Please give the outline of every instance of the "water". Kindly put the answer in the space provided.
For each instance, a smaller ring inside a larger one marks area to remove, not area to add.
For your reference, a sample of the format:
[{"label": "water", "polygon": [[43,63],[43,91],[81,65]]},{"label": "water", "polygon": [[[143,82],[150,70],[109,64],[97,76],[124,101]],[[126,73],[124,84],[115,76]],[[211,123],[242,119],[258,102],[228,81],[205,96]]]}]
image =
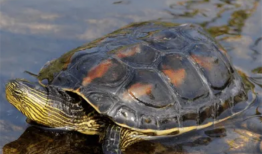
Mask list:
[{"label": "water", "polygon": [[[129,147],[126,153],[167,153],[212,153],[216,154],[223,153],[262,153],[262,96],[262,90],[261,86],[262,68],[262,2],[258,0],[191,0],[131,0],[108,0],[104,1],[100,0],[37,0],[26,0],[22,1],[14,0],[0,0],[0,76],[1,80],[0,89],[0,154],[5,144],[14,153],[19,153],[16,149],[22,149],[21,153],[64,153],[70,149],[70,153],[98,153],[100,147],[96,137],[90,137],[72,132],[55,132],[32,127],[26,123],[26,117],[18,111],[6,101],[4,89],[6,81],[15,78],[25,78],[29,80],[36,80],[23,72],[26,70],[37,73],[42,66],[47,62],[74,48],[104,35],[130,23],[135,22],[153,20],[169,20],[179,23],[194,23],[199,24],[206,28],[226,49],[233,65],[242,72],[243,77],[247,76],[252,77],[253,85],[249,83],[250,87],[254,87],[254,92],[258,93],[258,97],[252,106],[241,115],[220,124],[201,130],[175,137],[154,142],[142,142]],[[16,140],[11,144],[7,144]]]}]

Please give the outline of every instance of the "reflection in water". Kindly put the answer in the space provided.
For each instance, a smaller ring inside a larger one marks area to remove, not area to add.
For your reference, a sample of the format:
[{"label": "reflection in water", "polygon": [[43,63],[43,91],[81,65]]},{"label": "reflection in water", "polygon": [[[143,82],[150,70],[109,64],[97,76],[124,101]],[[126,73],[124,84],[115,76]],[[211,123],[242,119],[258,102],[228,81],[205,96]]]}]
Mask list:
[{"label": "reflection in water", "polygon": [[[17,125],[21,125],[16,118],[21,115],[17,112],[10,112],[16,115],[9,116],[9,111],[13,109],[8,104],[4,98],[4,82],[11,78],[22,77],[23,70],[37,70],[46,61],[55,58],[54,55],[60,55],[67,50],[83,43],[76,40],[90,40],[96,38],[131,22],[143,21],[160,18],[164,19],[172,17],[177,23],[198,23],[207,29],[212,35],[216,37],[229,53],[234,65],[238,67],[246,85],[257,93],[262,94],[261,79],[262,68],[261,31],[261,4],[260,0],[252,0],[248,1],[244,0],[233,1],[227,0],[204,0],[196,1],[168,0],[160,2],[143,0],[139,1],[108,1],[103,4],[97,3],[91,0],[87,7],[82,0],[80,3],[73,1],[68,1],[63,3],[63,5],[52,5],[48,4],[48,7],[41,7],[47,5],[45,1],[34,2],[27,0],[22,3],[17,1],[15,5],[13,1],[1,1],[0,21],[1,47],[0,67],[1,87],[2,96],[0,103],[0,119],[8,120],[15,125],[9,128],[7,123],[0,121],[0,140],[1,146],[6,144],[2,150],[6,153],[32,153],[36,152],[55,153],[66,153],[70,151],[72,153],[99,153],[100,147],[95,136],[87,136],[73,132],[55,132],[44,130],[34,127],[29,127],[19,139],[19,134],[23,128]],[[243,115],[216,126],[165,140],[161,140],[154,142],[140,142],[128,148],[126,153],[135,154],[142,154],[146,153],[150,154],[193,153],[261,153],[262,145],[261,140],[262,128],[261,124],[262,100],[260,95],[253,105]],[[10,143],[10,140],[17,140]],[[239,123],[235,125],[232,123]]]},{"label": "reflection in water", "polygon": [[[169,154],[177,153],[181,154],[196,153],[262,153],[262,145],[261,138],[262,130],[261,117],[255,115],[243,121],[240,117],[232,119],[232,121],[223,123],[218,125],[217,128],[209,128],[201,130],[197,133],[190,133],[160,141],[151,142],[147,141],[140,142],[128,147],[124,153],[127,154]],[[37,154],[41,153],[56,154],[63,154],[67,153],[74,154],[97,154],[101,152],[101,146],[98,141],[99,140],[97,136],[88,136],[76,132],[60,131],[52,131],[43,129],[33,126],[27,128],[25,132],[16,140],[5,145],[3,149],[4,154]],[[256,114],[260,114],[258,110],[262,110],[262,108],[256,110]],[[173,141],[173,143],[167,143],[169,142],[166,140]]]},{"label": "reflection in water", "polygon": [[32,126],[26,129],[26,130],[17,140],[7,144],[3,147],[3,150],[4,154],[28,154],[26,153],[35,154],[42,154],[46,153],[51,154],[66,154],[64,153],[73,154],[96,154],[100,153],[100,146],[97,141],[99,141],[98,140],[97,136],[89,136],[83,135],[79,133],[74,132],[52,131],[45,130]]},{"label": "reflection in water", "polygon": [[130,1],[128,0],[123,0],[121,1],[116,1],[112,3],[114,4],[130,4]]},{"label": "reflection in water", "polygon": [[[253,52],[252,56],[254,60],[261,60],[259,59],[260,57],[260,51],[262,48],[262,37],[258,37],[260,38],[257,38],[254,44],[255,45],[251,45],[250,48]],[[257,69],[253,69],[252,72],[253,73],[262,73],[262,67],[258,67]]]}]

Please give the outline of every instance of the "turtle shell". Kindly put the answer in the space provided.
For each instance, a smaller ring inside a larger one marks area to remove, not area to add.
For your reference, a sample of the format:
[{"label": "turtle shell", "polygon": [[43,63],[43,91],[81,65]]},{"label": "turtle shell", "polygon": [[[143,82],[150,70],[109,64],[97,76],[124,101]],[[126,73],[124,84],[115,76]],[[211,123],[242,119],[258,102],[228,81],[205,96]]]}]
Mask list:
[{"label": "turtle shell", "polygon": [[166,22],[149,22],[132,24],[85,45],[68,52],[42,69],[39,74],[39,80],[47,79],[50,84],[78,94],[84,98],[99,113],[108,116],[117,124],[126,127],[144,132],[158,132],[172,130],[176,128],[187,128],[209,124],[222,119],[225,119],[242,110],[248,105],[247,101],[247,95],[243,88],[242,83],[239,76],[230,63],[223,48],[206,32],[199,25],[189,24],[184,24],[180,25]]}]

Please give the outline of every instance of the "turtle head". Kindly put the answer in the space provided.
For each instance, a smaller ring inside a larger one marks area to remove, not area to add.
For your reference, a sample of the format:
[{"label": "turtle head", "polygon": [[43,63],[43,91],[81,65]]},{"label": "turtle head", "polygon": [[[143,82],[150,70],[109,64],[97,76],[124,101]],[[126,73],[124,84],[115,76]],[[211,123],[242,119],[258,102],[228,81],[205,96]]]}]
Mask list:
[{"label": "turtle head", "polygon": [[78,95],[74,94],[70,94],[58,88],[50,86],[44,87],[37,83],[30,82],[22,79],[16,79],[8,82],[6,86],[6,97],[8,101],[20,111],[28,118],[39,124],[44,125],[50,127],[58,127],[62,129],[64,128],[68,130],[75,130],[87,134],[97,134],[101,128],[102,130],[104,126],[100,123],[102,123],[100,116],[94,111],[92,107],[88,106]]},{"label": "turtle head", "polygon": [[42,124],[43,120],[40,120],[41,114],[43,114],[43,109],[45,106],[47,102],[47,88],[43,87],[37,83],[30,82],[23,79],[17,79],[13,80],[10,80],[6,85],[6,97],[8,101],[26,116],[30,119],[37,122],[41,121]]}]

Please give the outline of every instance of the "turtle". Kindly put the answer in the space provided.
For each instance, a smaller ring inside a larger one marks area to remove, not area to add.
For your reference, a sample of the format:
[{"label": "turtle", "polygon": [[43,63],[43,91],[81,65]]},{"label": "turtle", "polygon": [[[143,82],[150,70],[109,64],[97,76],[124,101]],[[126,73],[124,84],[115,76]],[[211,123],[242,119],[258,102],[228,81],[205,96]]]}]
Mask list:
[{"label": "turtle", "polygon": [[75,131],[89,135],[98,135],[102,144],[103,152],[107,154],[120,154],[130,145],[143,140],[149,140],[178,135],[195,130],[205,128],[230,118],[247,109],[252,102],[252,96],[245,87],[237,71],[232,65],[225,50],[205,29],[198,25],[189,23],[183,24],[161,21],[148,21],[137,23],[133,23],[93,41],[78,47],[64,54],[60,57],[45,64],[36,76],[38,82],[31,82],[24,79],[12,79],[6,85],[6,99],[28,118],[41,125]]}]

